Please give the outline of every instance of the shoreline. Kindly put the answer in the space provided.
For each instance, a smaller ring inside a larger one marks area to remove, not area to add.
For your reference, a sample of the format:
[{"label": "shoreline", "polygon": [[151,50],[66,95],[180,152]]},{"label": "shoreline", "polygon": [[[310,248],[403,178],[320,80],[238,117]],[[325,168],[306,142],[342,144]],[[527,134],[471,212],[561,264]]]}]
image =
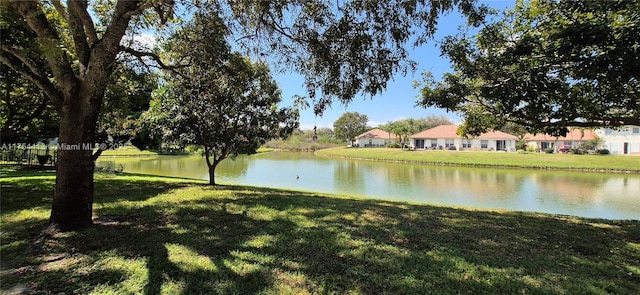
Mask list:
[{"label": "shoreline", "polygon": [[[584,172],[599,173],[640,174],[640,168],[636,169],[606,168],[607,167],[567,167],[543,165],[533,165],[503,164],[497,163],[493,164],[481,163],[472,163],[445,161],[435,161],[415,159],[408,159],[388,157],[388,158],[342,155],[334,152],[347,149],[345,148],[338,149],[325,149],[321,152],[317,151],[313,154],[317,156],[338,159],[345,159],[369,161],[411,164],[422,164],[440,166],[467,167],[486,168],[523,169],[541,170],[564,171]],[[408,153],[422,153],[422,151],[418,152],[412,151],[404,151]],[[452,153],[461,153],[459,152],[449,152]],[[367,149],[358,149],[362,151]],[[429,153],[429,150],[424,153]],[[616,157],[614,156],[606,156],[609,157]]]}]

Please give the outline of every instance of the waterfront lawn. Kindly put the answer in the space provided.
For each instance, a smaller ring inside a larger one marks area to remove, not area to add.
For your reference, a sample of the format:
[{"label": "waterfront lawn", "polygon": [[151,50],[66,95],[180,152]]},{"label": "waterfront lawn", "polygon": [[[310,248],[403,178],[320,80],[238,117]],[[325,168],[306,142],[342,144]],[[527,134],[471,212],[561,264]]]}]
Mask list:
[{"label": "waterfront lawn", "polygon": [[4,171],[1,179],[1,290],[31,294],[314,294],[461,294],[640,294],[640,223],[636,221],[611,221],[517,212],[478,211],[470,209],[440,207],[245,186],[209,186],[190,180],[133,175],[95,175],[95,227],[68,233],[41,233],[48,217],[54,179],[52,173]]},{"label": "waterfront lawn", "polygon": [[153,151],[145,150],[143,151],[133,146],[124,146],[117,149],[112,149],[106,150],[101,153],[101,156],[113,156],[124,157],[145,156],[154,156],[158,155],[158,153]]},{"label": "waterfront lawn", "polygon": [[322,156],[391,161],[404,161],[418,163],[424,163],[450,165],[491,166],[498,166],[514,168],[560,169],[595,170],[618,170],[640,172],[640,156],[596,155],[529,153],[494,152],[446,151],[411,151],[394,148],[352,148],[340,147],[315,151],[316,155]]}]

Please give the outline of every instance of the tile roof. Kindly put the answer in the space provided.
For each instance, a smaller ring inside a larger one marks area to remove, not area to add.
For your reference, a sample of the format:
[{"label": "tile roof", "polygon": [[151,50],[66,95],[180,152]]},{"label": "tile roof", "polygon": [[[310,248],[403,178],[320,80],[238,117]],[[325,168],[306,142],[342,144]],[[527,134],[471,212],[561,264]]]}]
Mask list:
[{"label": "tile roof", "polygon": [[561,137],[557,137],[546,134],[526,134],[524,138],[525,140],[532,141],[581,141],[579,140],[585,141],[593,139],[597,137],[597,136],[594,130],[584,130],[584,137],[580,128],[571,128],[565,136]]},{"label": "tile roof", "polygon": [[[413,138],[450,139],[463,138],[456,134],[459,125],[441,125],[415,134],[410,137]],[[490,131],[472,138],[485,139],[517,139],[517,137],[500,131]]]},{"label": "tile roof", "polygon": [[395,137],[394,135],[380,129],[375,128],[364,133],[357,136],[356,135],[356,139],[394,139]]}]

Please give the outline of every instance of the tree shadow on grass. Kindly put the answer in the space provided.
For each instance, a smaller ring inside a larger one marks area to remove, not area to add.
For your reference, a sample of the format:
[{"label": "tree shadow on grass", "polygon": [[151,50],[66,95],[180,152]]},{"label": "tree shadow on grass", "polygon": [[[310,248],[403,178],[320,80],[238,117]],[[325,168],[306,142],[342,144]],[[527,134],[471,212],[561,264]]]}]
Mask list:
[{"label": "tree shadow on grass", "polygon": [[[74,257],[90,260],[86,265],[111,263],[115,260],[125,261],[125,265],[139,265],[147,272],[142,282],[132,283],[130,270],[116,264],[113,269],[85,267],[84,277],[79,277],[77,269],[69,267],[53,271],[33,271],[40,281],[71,280],[68,284],[49,286],[51,292],[89,292],[100,286],[123,291],[130,285],[138,286],[137,293],[152,294],[304,293],[431,294],[512,294],[613,293],[630,294],[640,292],[639,274],[632,271],[640,255],[636,247],[640,244],[640,225],[634,221],[606,221],[513,212],[485,212],[373,200],[359,200],[321,197],[314,194],[243,186],[167,186],[147,189],[143,182],[136,187],[125,188],[121,196],[104,202],[96,213],[100,217],[93,228],[53,238],[47,253],[66,253],[67,261]],[[152,196],[185,189],[217,196],[176,202],[160,202],[134,206],[119,201],[130,196],[132,202],[140,203]],[[140,197],[138,189],[149,193]]]}]

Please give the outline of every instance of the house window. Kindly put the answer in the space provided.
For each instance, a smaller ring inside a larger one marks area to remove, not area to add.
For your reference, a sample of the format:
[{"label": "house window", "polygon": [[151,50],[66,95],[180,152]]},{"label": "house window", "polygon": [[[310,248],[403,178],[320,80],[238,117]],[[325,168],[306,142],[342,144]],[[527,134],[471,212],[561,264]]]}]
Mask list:
[{"label": "house window", "polygon": [[471,148],[471,140],[468,139],[464,139],[462,143],[462,148]]},{"label": "house window", "polygon": [[543,150],[548,148],[549,147],[549,143],[547,142],[541,142],[540,144],[540,148]]},{"label": "house window", "polygon": [[438,140],[434,139],[429,140],[431,141],[430,147],[434,149],[437,148],[437,141]]},{"label": "house window", "polygon": [[484,149],[488,148],[488,140],[481,140],[481,148]]},{"label": "house window", "polygon": [[445,147],[448,147],[446,148],[453,146],[454,146],[454,140],[452,139],[446,139],[445,143]]},{"label": "house window", "polygon": [[549,148],[554,148],[554,143],[552,142],[542,142],[541,141],[540,146],[542,150]]},{"label": "house window", "polygon": [[425,141],[424,139],[416,139],[415,142],[415,147],[418,149],[424,149],[424,145]]},{"label": "house window", "polygon": [[637,127],[633,127],[632,129],[632,133],[635,134],[640,134],[640,128]]}]

